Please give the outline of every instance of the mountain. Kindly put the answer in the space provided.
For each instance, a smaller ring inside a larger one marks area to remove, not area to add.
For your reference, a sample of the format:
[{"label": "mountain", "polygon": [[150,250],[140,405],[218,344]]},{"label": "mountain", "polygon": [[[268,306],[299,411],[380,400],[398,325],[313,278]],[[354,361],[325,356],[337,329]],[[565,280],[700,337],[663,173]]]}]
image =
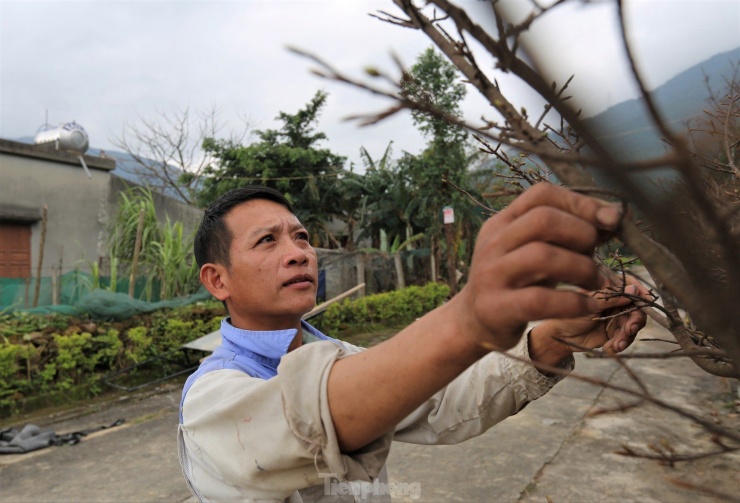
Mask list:
[{"label": "mountain", "polygon": [[[705,85],[705,75],[709,77],[713,90],[721,90],[724,83],[723,79],[732,75],[734,65],[740,64],[740,46],[734,50],[719,54],[682,72],[655,89],[651,93],[666,121],[678,131],[685,130],[685,124],[691,119],[701,116],[707,104],[708,91]],[[619,152],[619,158],[629,160],[642,159],[659,155],[664,149],[663,143],[655,131],[641,99],[632,99],[618,104],[586,120],[587,124],[593,127],[599,137],[606,140],[606,145],[615,152]],[[116,168],[113,173],[125,179],[141,185],[146,185],[145,179],[137,173],[137,164],[129,154],[120,151],[91,148],[86,152],[90,155],[103,155],[116,160]],[[173,189],[159,189],[165,195],[180,199]],[[25,137],[14,140],[33,144],[33,137]],[[173,177],[176,178],[179,173],[177,167],[171,166]]]},{"label": "mountain", "polygon": [[[740,63],[740,47],[730,51],[719,54],[682,72],[655,89],[651,93],[655,103],[669,125],[676,131],[686,130],[687,121],[700,117],[707,106],[708,91],[705,82],[705,75],[709,77],[709,82],[714,91],[720,91],[724,86],[724,79],[733,76],[733,65]],[[642,99],[632,99],[618,104],[593,117],[586,119],[586,123],[594,128],[599,138],[606,139],[606,143],[611,150],[619,153],[620,157],[631,160],[642,159],[661,154],[664,150],[664,145],[655,131]]]},{"label": "mountain", "polygon": [[[159,193],[182,202],[186,202],[173,187],[163,186],[155,180],[151,180],[141,173],[141,167],[129,153],[113,150],[104,150],[95,148],[91,148],[85,153],[95,156],[102,156],[114,159],[116,163],[116,167],[111,173],[123,179],[138,185],[146,186],[151,184],[152,190]],[[176,166],[168,165],[168,170],[172,179],[177,179],[181,172]],[[144,161],[151,161],[149,158]],[[156,162],[152,161],[153,165]]]},{"label": "mountain", "polygon": [[140,185],[146,185],[144,179],[136,173],[138,165],[131,155],[125,152],[113,150],[106,150],[90,147],[86,153],[88,155],[106,157],[112,159],[116,162],[116,167],[111,173],[124,179]]}]

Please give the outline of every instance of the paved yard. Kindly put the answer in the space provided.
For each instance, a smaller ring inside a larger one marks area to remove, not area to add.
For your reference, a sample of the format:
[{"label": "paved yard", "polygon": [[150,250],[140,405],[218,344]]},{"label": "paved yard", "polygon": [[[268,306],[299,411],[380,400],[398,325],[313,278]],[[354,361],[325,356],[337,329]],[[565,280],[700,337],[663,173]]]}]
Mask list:
[{"label": "paved yard", "polygon": [[[650,453],[646,444],[673,448],[681,454],[715,447],[704,430],[672,413],[650,406],[635,407],[623,412],[589,416],[594,410],[628,403],[630,398],[579,381],[571,377],[558,385],[552,392],[477,439],[455,446],[419,446],[396,443],[388,461],[391,480],[399,483],[394,501],[541,502],[617,502],[626,501],[688,503],[723,501],[717,497],[684,488],[672,481],[705,486],[715,492],[739,496],[740,452],[669,467],[650,460],[615,455],[622,444]],[[121,417],[127,420],[125,425],[90,435],[77,445],[51,448],[24,455],[0,456],[0,502],[176,502],[193,501],[183,481],[177,459],[175,437],[180,386],[174,383],[104,403],[94,403],[65,413],[18,419],[18,424],[32,422],[62,433],[108,424]],[[655,395],[740,432],[740,421],[731,394],[733,382],[707,375],[683,358],[658,360],[630,360],[630,365]],[[579,357],[576,371],[617,384],[629,384],[628,374],[612,361]],[[663,350],[671,346],[664,343],[642,342],[635,345],[638,351]],[[651,324],[643,337],[670,337],[665,331]]]}]

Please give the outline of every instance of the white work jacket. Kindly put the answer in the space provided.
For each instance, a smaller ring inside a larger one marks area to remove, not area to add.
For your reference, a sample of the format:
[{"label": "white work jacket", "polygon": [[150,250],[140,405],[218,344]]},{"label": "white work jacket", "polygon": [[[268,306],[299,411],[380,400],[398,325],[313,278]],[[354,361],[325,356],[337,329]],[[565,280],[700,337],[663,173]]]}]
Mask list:
[{"label": "white work jacket", "polygon": [[[304,341],[310,342],[291,352],[286,352],[297,330],[258,332],[236,329],[225,319],[221,327],[223,343],[189,380],[183,393],[178,439],[180,460],[189,488],[201,502],[259,502],[390,502],[394,490],[415,489],[387,483],[385,464],[392,440],[421,444],[454,444],[479,435],[498,422],[518,412],[528,403],[546,393],[559,379],[545,377],[530,364],[499,353],[491,353],[470,367],[401,422],[396,428],[358,451],[348,454],[340,452],[327,401],[327,381],[330,370],[336,360],[364,350],[330,338],[304,322]],[[509,352],[519,358],[528,360],[528,336]]]}]

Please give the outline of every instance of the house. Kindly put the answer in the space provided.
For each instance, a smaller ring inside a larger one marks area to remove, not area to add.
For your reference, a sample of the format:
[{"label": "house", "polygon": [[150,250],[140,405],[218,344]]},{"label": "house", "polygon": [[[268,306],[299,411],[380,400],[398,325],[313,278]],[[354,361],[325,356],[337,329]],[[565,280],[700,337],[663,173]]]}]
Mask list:
[{"label": "house", "polygon": [[[72,151],[56,149],[53,144],[35,145],[0,139],[0,278],[19,278],[29,280],[37,276],[37,267],[42,257],[41,276],[46,277],[71,271],[107,255],[107,227],[118,206],[117,194],[133,184],[112,174],[116,164],[113,159],[85,155]],[[203,211],[160,194],[153,194],[159,220],[181,221],[187,233],[196,227],[202,217]],[[47,215],[46,232],[42,233],[44,207]]]},{"label": "house", "polygon": [[[42,258],[40,274],[44,285],[38,305],[54,304],[54,293],[62,287],[54,287],[52,278],[77,270],[89,273],[93,262],[101,264],[101,276],[107,276],[108,255],[107,246],[109,224],[117,210],[119,193],[136,184],[112,173],[117,164],[113,157],[84,155],[74,150],[59,149],[53,140],[40,145],[0,139],[0,307],[13,305],[32,307],[39,262]],[[364,254],[360,252],[349,253],[339,250],[317,249],[321,271],[321,298],[331,298],[365,281]],[[153,198],[159,221],[181,221],[186,235],[196,228],[204,211],[154,191]],[[381,289],[374,280],[369,283],[370,291]],[[46,207],[46,232],[42,232],[44,207]],[[372,267],[368,279],[374,278],[373,271],[385,272]]]}]

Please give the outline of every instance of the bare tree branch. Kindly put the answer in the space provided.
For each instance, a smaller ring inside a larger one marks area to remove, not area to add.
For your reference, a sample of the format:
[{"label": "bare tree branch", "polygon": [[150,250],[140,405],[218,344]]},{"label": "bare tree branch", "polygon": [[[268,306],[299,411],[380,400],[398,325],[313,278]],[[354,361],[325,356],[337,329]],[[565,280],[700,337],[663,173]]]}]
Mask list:
[{"label": "bare tree branch", "polygon": [[[132,172],[142,178],[144,183],[160,191],[171,191],[177,198],[189,204],[195,204],[195,194],[199,189],[203,177],[210,162],[202,150],[203,139],[214,138],[221,134],[224,128],[218,109],[212,107],[198,113],[193,117],[189,108],[170,113],[162,112],[153,118],[139,117],[139,124],[126,124],[120,135],[111,139],[112,143],[130,155],[136,165]],[[236,133],[232,132],[230,137],[233,142],[241,141],[247,132],[248,126],[246,122],[243,131]]]}]

